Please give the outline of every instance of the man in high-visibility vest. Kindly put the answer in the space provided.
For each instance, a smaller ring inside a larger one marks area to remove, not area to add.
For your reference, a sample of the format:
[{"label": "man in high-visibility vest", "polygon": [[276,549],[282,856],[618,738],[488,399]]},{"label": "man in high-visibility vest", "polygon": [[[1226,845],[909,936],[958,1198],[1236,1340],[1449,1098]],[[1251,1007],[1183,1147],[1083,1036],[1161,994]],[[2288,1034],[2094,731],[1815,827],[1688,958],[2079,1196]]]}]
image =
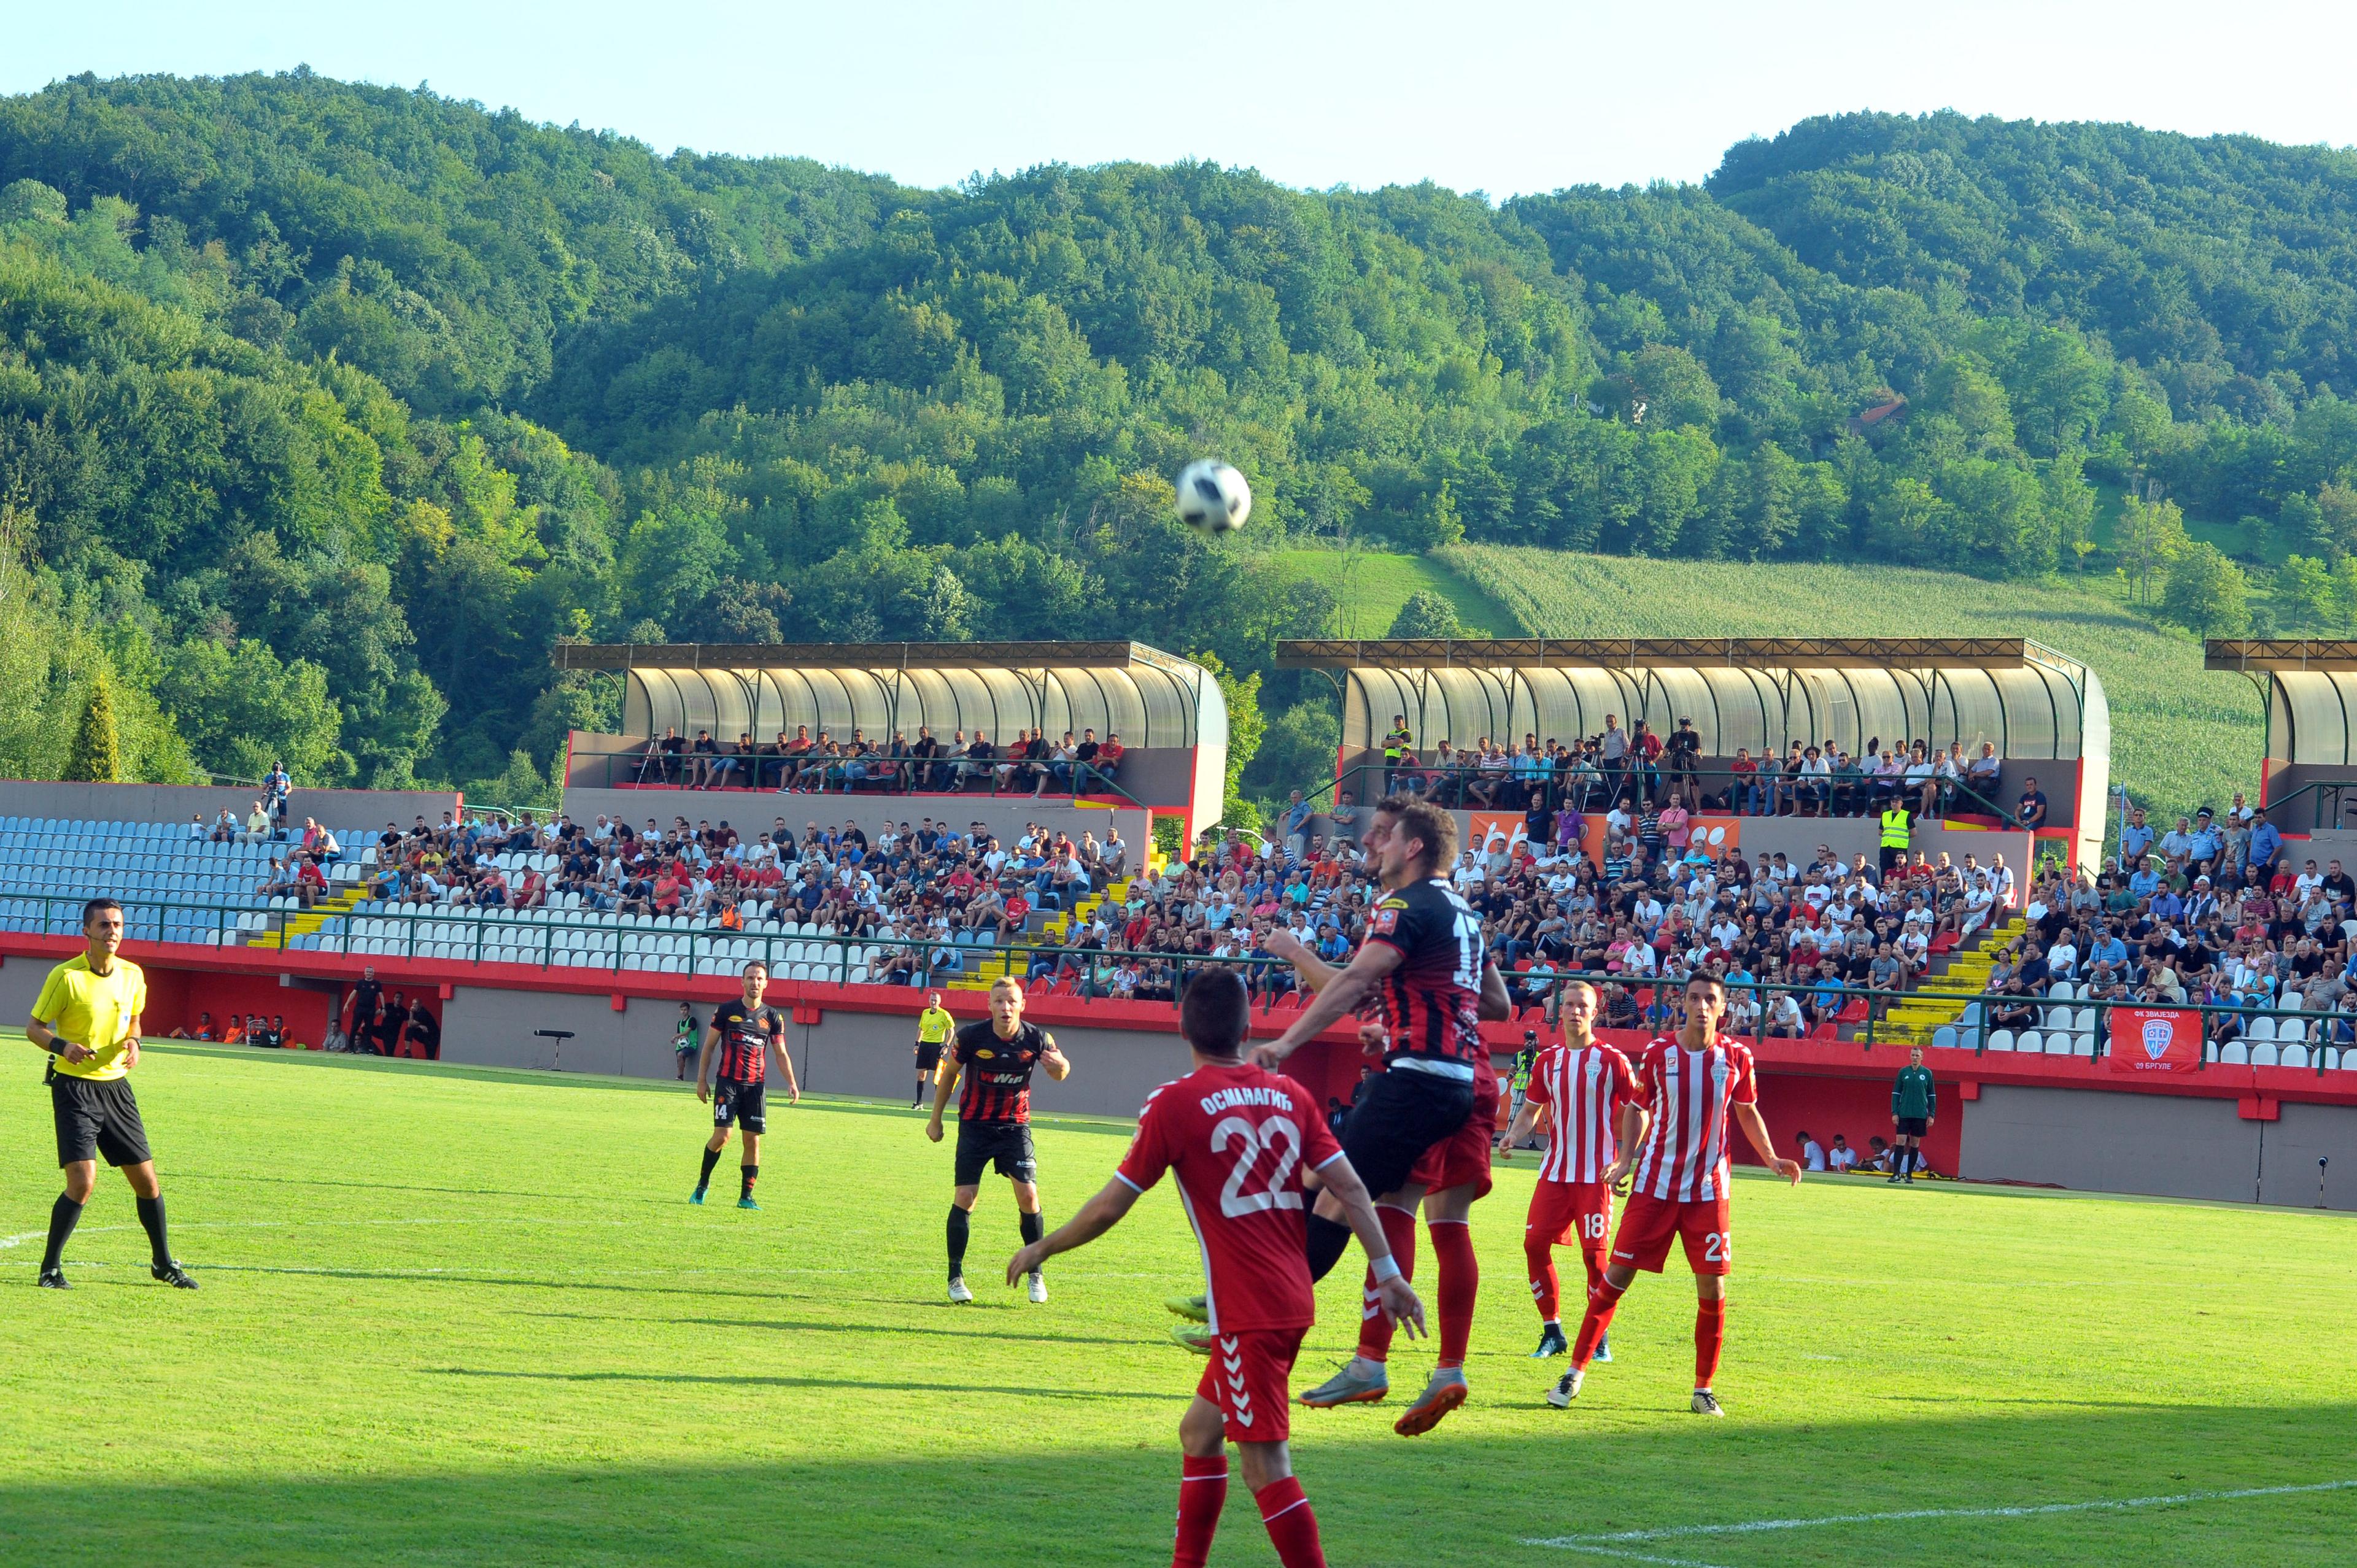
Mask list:
[{"label": "man in high-visibility vest", "polygon": [[1905,865],[1910,844],[1910,817],[1900,797],[1894,797],[1887,801],[1880,814],[1880,868],[1886,875],[1896,866]]},{"label": "man in high-visibility vest", "polygon": [[1383,795],[1392,793],[1394,779],[1403,761],[1413,751],[1413,740],[1404,714],[1395,714],[1393,729],[1385,737],[1383,747]]}]

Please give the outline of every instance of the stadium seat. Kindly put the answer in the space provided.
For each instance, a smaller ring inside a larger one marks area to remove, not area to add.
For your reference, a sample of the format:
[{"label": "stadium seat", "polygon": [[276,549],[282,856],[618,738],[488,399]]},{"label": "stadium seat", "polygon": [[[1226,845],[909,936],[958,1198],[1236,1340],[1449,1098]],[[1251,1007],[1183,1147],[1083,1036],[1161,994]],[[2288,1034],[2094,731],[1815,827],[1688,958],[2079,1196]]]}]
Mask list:
[{"label": "stadium seat", "polygon": [[2061,1056],[2075,1055],[2080,1047],[2079,1036],[2068,1031],[2050,1032],[2045,1037],[2045,1054]]},{"label": "stadium seat", "polygon": [[2308,1047],[2303,1042],[2283,1045],[2279,1049],[2278,1065],[2287,1068],[2305,1069],[2310,1067],[2310,1058]]},{"label": "stadium seat", "polygon": [[1953,1026],[1943,1026],[1933,1030],[1932,1044],[1936,1048],[1955,1048],[1962,1043],[1958,1029]]},{"label": "stadium seat", "polygon": [[2250,1021],[2244,1032],[2244,1039],[2253,1044],[2274,1041],[2276,1037],[2276,1022],[2273,1017],[2260,1016]]},{"label": "stadium seat", "polygon": [[2096,1010],[2093,1008],[2081,1008],[2074,1013],[2072,1022],[2072,1032],[2083,1041],[2092,1041],[2097,1027]]},{"label": "stadium seat", "polygon": [[2251,1045],[2249,1051],[2249,1064],[2255,1067],[2277,1065],[2277,1049],[2274,1042],[2261,1041]]},{"label": "stadium seat", "polygon": [[2023,1031],[2017,1038],[2014,1047],[2018,1053],[2039,1054],[2044,1051],[2044,1038],[2036,1031]]}]

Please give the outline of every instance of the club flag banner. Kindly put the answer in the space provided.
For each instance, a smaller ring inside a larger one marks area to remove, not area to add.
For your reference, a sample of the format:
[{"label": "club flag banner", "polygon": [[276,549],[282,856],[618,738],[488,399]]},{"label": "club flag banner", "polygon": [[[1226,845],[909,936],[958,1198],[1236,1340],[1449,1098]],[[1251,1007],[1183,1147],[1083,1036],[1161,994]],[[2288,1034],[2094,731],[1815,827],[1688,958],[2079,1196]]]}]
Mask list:
[{"label": "club flag banner", "polygon": [[2190,1072],[2200,1070],[2202,1061],[2201,1015],[2195,1010],[2174,1008],[2115,1008],[2111,1012],[2109,1063],[2115,1072]]}]

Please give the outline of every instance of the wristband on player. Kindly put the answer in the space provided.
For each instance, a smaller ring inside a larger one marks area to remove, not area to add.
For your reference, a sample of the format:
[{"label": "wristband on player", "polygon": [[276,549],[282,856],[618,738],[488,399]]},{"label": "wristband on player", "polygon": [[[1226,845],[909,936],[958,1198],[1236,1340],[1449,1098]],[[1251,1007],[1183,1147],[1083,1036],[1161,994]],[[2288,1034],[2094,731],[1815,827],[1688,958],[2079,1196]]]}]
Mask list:
[{"label": "wristband on player", "polygon": [[1401,1275],[1402,1272],[1394,1257],[1388,1253],[1372,1261],[1371,1268],[1375,1283],[1379,1285]]}]

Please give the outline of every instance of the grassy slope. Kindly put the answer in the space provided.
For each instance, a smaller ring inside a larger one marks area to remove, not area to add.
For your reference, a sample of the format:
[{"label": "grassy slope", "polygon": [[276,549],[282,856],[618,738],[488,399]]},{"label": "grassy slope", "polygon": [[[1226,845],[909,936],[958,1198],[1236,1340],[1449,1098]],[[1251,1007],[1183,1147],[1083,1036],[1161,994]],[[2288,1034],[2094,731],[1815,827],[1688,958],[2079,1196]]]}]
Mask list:
[{"label": "grassy slope", "polygon": [[2170,811],[2225,803],[2237,788],[2255,792],[2265,733],[2257,693],[2240,676],[2202,671],[2200,644],[2181,633],[2162,630],[2126,604],[2115,580],[2095,576],[2018,585],[1896,566],[1670,562],[1491,546],[1460,546],[1448,553],[1449,562],[1503,602],[1530,631],[1555,636],[1835,635],[1855,636],[2023,635],[2090,664],[2106,689],[2113,723],[2113,782]]},{"label": "grassy slope", "polygon": [[[1172,1428],[1200,1364],[1167,1344],[1158,1298],[1193,1275],[1194,1250],[1167,1185],[1106,1240],[1054,1268],[1055,1300],[1034,1309],[981,1278],[1015,1241],[1012,1205],[994,1186],[976,1214],[973,1309],[940,1305],[940,1235],[948,1160],[903,1111],[813,1103],[777,1113],[757,1214],[682,1202],[703,1134],[699,1107],[674,1087],[158,1047],[138,1074],[196,1296],[151,1286],[127,1196],[109,1174],[75,1243],[71,1295],[35,1292],[31,1266],[54,1187],[46,1098],[21,1067],[0,1107],[0,1293],[10,1441],[0,1455],[0,1556],[11,1561],[233,1563],[1140,1563],[1167,1550],[1177,1469]],[[1518,1268],[1527,1159],[1475,1213],[1486,1281],[1469,1369],[1476,1400],[1428,1440],[1394,1439],[1379,1409],[1297,1413],[1295,1453],[1338,1564],[1514,1564],[1598,1561],[1522,1544],[1534,1536],[1910,1509],[1981,1508],[2348,1479],[2357,1386],[2337,1326],[2357,1312],[2357,1230],[2347,1216],[1815,1179],[1795,1191],[1743,1179],[1723,1423],[1685,1415],[1692,1314],[1684,1273],[1641,1280],[1576,1412],[1548,1411]],[[1843,1525],[1663,1541],[1658,1558],[1749,1568],[1803,1561],[2250,1563],[2330,1560],[2346,1552],[2347,1494],[2318,1493],[2132,1511]],[[1118,1125],[1058,1122],[1039,1137],[1051,1219],[1099,1186],[1124,1147]],[[1301,1377],[1346,1353],[1356,1286],[1329,1278]],[[1215,1563],[1272,1562],[1246,1497],[1232,1494]],[[1402,1382],[1430,1365],[1420,1346],[1399,1354]]]},{"label": "grassy slope", "polygon": [[1336,635],[1376,639],[1387,634],[1401,607],[1417,590],[1433,590],[1448,599],[1474,635],[1511,636],[1518,629],[1513,614],[1492,595],[1443,560],[1434,556],[1364,552],[1347,563],[1339,553],[1319,549],[1270,551],[1267,557],[1273,568],[1289,575],[1310,575],[1331,586],[1341,596],[1343,624]]}]

